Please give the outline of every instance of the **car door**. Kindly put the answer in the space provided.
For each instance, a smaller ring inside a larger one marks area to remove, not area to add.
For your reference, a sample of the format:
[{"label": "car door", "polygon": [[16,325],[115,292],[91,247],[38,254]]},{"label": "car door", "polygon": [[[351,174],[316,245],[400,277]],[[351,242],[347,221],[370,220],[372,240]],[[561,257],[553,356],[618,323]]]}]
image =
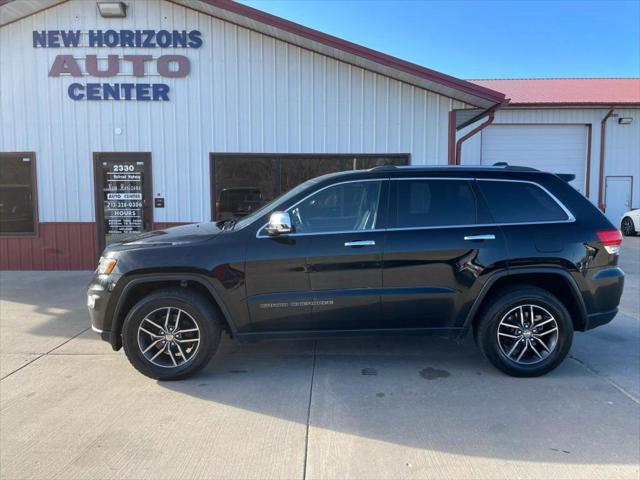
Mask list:
[{"label": "car door", "polygon": [[483,275],[496,266],[496,262],[506,258],[503,234],[499,227],[492,225],[484,207],[477,199],[473,179],[433,177],[429,178],[406,178],[392,179],[390,183],[389,228],[386,234],[383,262],[383,282],[382,311],[388,328],[423,328],[447,330],[460,327],[461,312],[468,311],[478,291]]},{"label": "car door", "polygon": [[304,236],[284,236],[270,237],[259,230],[257,235],[251,237],[248,242],[245,267],[246,301],[250,316],[253,330],[258,331],[289,330],[301,330],[307,328],[311,319],[311,307],[310,284],[307,261],[310,250],[311,238]]},{"label": "car door", "polygon": [[382,254],[384,243],[383,227],[385,222],[388,181],[380,179],[339,183],[318,192],[290,210],[296,230],[311,240],[308,262],[310,287],[312,299],[312,313],[309,329],[320,330],[356,330],[377,328],[381,326],[382,316],[380,305],[380,292],[382,285]]},{"label": "car door", "polygon": [[264,228],[259,230],[255,238],[249,240],[245,270],[246,274],[247,302],[254,331],[292,331],[370,328],[381,316],[380,301],[382,253],[384,234],[381,228],[384,214],[386,181],[378,179],[341,182],[323,187],[286,209],[292,220],[292,233],[269,237]]}]

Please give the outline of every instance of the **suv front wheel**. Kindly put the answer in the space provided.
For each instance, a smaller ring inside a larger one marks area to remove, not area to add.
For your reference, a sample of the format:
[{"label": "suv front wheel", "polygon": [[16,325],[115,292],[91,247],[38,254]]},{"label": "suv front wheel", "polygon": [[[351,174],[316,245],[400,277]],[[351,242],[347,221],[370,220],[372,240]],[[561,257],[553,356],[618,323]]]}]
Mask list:
[{"label": "suv front wheel", "polygon": [[135,368],[148,377],[161,380],[175,380],[184,378],[203,368],[208,363],[218,347],[221,335],[221,324],[217,312],[208,300],[196,292],[192,292],[183,288],[169,288],[156,291],[144,297],[131,308],[124,322],[122,332],[123,347],[128,358]]},{"label": "suv front wheel", "polygon": [[522,286],[506,291],[485,308],[481,315],[480,322],[476,331],[476,340],[484,356],[497,368],[510,375],[518,377],[530,377],[543,375],[557,367],[565,358],[571,346],[573,335],[573,327],[570,315],[564,305],[548,291],[533,286]]}]

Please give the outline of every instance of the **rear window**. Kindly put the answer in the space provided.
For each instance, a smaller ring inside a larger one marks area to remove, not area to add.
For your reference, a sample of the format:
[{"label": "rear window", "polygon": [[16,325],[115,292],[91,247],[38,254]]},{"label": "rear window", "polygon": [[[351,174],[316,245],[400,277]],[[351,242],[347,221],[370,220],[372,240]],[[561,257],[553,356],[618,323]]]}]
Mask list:
[{"label": "rear window", "polygon": [[396,180],[396,228],[436,227],[441,226],[468,225],[476,223],[476,205],[474,195],[467,180],[434,180],[417,179],[413,180]]},{"label": "rear window", "polygon": [[495,222],[502,223],[543,222],[563,221],[569,218],[567,214],[559,204],[544,190],[538,185],[524,182],[480,180],[478,186],[486,199],[490,210]]}]

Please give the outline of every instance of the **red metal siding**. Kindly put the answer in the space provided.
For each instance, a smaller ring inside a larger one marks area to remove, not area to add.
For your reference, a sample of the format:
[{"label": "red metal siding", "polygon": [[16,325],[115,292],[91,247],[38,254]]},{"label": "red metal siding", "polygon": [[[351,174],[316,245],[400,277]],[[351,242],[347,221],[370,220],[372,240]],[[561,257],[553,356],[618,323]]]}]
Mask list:
[{"label": "red metal siding", "polygon": [[[0,270],[91,270],[95,269],[98,257],[96,237],[96,227],[94,222],[52,222],[48,223],[40,223],[38,227],[38,235],[32,237],[26,236],[13,237],[9,236],[0,236]],[[175,222],[154,223],[154,229],[162,229],[186,224]]]},{"label": "red metal siding", "polygon": [[55,223],[39,223],[38,235],[31,237],[14,237],[6,236],[0,237],[0,270],[94,270],[98,256],[96,244],[95,224],[91,222],[57,222]]}]

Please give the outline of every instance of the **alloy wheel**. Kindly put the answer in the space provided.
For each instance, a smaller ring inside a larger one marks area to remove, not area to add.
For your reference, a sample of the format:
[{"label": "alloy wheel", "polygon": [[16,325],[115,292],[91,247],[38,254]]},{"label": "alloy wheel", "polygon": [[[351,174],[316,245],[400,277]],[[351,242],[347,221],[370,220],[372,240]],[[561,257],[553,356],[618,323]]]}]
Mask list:
[{"label": "alloy wheel", "polygon": [[556,319],[550,312],[541,306],[530,304],[523,304],[510,309],[500,320],[497,331],[497,339],[501,352],[510,360],[521,365],[532,365],[543,361],[551,355],[558,342],[559,331]]},{"label": "alloy wheel", "polygon": [[194,358],[200,343],[200,330],[194,318],[182,309],[174,307],[165,307],[154,310],[143,318],[139,326],[137,336],[138,344],[140,351],[148,361],[157,366],[165,368],[174,368],[182,366],[188,363]]},{"label": "alloy wheel", "polygon": [[632,219],[626,218],[622,220],[622,230],[625,236],[629,236],[632,235],[633,231],[633,224],[631,220]]}]

